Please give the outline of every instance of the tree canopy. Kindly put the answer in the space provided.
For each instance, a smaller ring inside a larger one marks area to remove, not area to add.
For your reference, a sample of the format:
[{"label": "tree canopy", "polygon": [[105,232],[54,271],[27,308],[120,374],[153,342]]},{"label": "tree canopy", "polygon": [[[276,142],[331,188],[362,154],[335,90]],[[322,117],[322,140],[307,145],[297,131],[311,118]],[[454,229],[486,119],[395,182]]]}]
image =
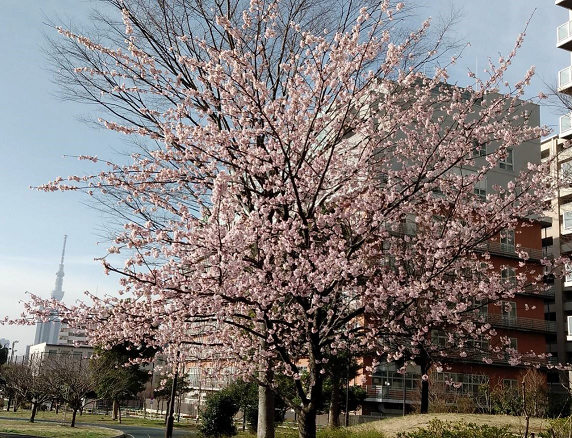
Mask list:
[{"label": "tree canopy", "polygon": [[[472,340],[495,336],[492,326],[477,314],[483,302],[501,303],[526,284],[537,285],[543,272],[529,263],[527,251],[516,249],[522,263],[510,285],[491,261],[485,243],[507,229],[518,231],[542,211],[542,202],[555,188],[545,167],[534,162],[511,173],[510,181],[487,189],[486,200],[475,194],[475,187],[512,154],[531,146],[546,131],[535,125],[537,107],[522,99],[533,69],[509,89],[502,78],[523,39],[520,35],[514,51],[489,68],[489,76],[468,89],[449,84],[446,68],[436,67],[430,77],[415,68],[438,54],[438,47],[427,47],[428,20],[410,34],[395,33],[392,23],[404,10],[401,2],[348,2],[334,21],[324,2],[264,0],[218,2],[179,0],[106,0],[121,13],[123,23],[99,16],[108,33],[90,38],[60,27],[63,40],[54,40],[54,58],[60,82],[72,98],[98,104],[103,109],[101,121],[108,129],[141,139],[141,148],[123,163],[106,162],[94,155],[78,157],[108,166],[94,175],[59,178],[41,188],[45,190],[82,190],[114,208],[123,226],[102,262],[107,271],[122,274],[120,297],[91,297],[92,302],[58,309],[66,320],[88,327],[92,342],[111,345],[127,341],[160,347],[167,354],[218,362],[247,377],[268,370],[292,377],[297,392],[289,404],[297,410],[301,437],[313,437],[328,358],[341,353],[413,360],[421,355],[447,360],[431,339],[432,329],[447,329],[460,352],[468,349]],[[310,26],[309,16],[319,10],[330,27]],[[305,363],[308,381],[299,379]],[[37,299],[46,308],[56,305]]]}]

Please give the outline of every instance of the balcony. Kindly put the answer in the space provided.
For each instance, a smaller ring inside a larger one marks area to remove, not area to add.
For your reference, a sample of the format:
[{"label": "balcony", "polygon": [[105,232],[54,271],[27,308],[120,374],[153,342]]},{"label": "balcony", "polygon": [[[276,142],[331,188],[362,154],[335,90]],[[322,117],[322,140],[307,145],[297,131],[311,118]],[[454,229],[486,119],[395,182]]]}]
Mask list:
[{"label": "balcony", "polygon": [[572,50],[572,21],[568,21],[568,22],[561,25],[557,29],[557,47],[564,49],[569,51]]},{"label": "balcony", "polygon": [[544,299],[553,300],[555,297],[555,293],[553,285],[547,288],[546,289],[546,285],[538,284],[540,285],[534,286],[530,285],[525,287],[525,288],[517,293],[524,295],[542,298]]},{"label": "balcony", "polygon": [[556,321],[549,321],[538,319],[518,317],[512,317],[502,314],[487,314],[487,321],[493,326],[499,328],[510,329],[522,331],[528,331],[542,333],[556,333]]},{"label": "balcony", "polygon": [[563,7],[568,9],[572,9],[572,0],[555,0],[555,5]]},{"label": "balcony", "polygon": [[362,385],[367,394],[366,401],[386,402],[397,403],[403,403],[403,398],[405,394],[407,404],[419,403],[419,400],[414,400],[407,398],[412,396],[418,399],[419,395],[419,388],[408,388],[405,393],[402,388],[392,388],[391,386],[377,385]]},{"label": "balcony", "polygon": [[558,92],[570,95],[572,95],[572,65],[559,71],[558,76]]},{"label": "balcony", "polygon": [[572,113],[570,113],[560,117],[560,132],[559,137],[562,139],[568,139],[572,138]]},{"label": "balcony", "polygon": [[[497,255],[514,258],[520,258],[516,252],[517,251],[525,251],[528,255],[530,260],[534,261],[534,260],[538,261],[544,258],[542,249],[537,249],[522,247],[521,246],[517,247],[513,245],[497,242],[499,241],[488,241],[484,243],[477,246],[478,250],[485,251],[492,255]],[[572,134],[572,128],[571,130],[571,136]]]}]

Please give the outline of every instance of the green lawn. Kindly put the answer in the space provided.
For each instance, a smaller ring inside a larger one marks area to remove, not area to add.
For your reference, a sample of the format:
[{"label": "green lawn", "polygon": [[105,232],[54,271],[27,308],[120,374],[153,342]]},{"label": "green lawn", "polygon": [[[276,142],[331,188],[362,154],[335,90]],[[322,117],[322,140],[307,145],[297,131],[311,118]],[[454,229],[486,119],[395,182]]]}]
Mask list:
[{"label": "green lawn", "polygon": [[[89,414],[77,415],[75,428],[70,427],[72,416],[71,412],[60,411],[57,415],[54,411],[39,411],[36,416],[36,420],[49,420],[58,422],[50,423],[39,422],[33,423],[0,419],[0,432],[5,433],[37,435],[42,437],[65,438],[71,437],[78,438],[101,438],[118,436],[119,432],[108,429],[113,427],[119,423],[111,419],[110,415],[103,415]],[[163,428],[165,422],[161,419],[142,418],[133,416],[123,416],[121,424]],[[7,418],[30,419],[30,410],[20,409],[16,412],[0,411],[0,416]],[[185,428],[194,427],[195,421],[185,420],[180,423],[175,422],[175,427]],[[81,425],[86,423],[102,425],[98,427]]]},{"label": "green lawn", "polygon": [[[111,419],[111,415],[84,414],[79,416],[79,412],[76,418],[76,423],[80,424],[85,423],[95,423],[111,427],[118,422]],[[145,418],[133,416],[122,416],[122,424],[155,427],[164,427],[164,419],[159,419]],[[57,415],[54,411],[39,411],[36,416],[36,420],[52,420],[60,422],[64,424],[71,423],[72,413],[60,411]],[[30,411],[25,409],[20,409],[16,412],[0,411],[1,417],[29,419],[30,415]],[[192,427],[196,424],[194,420],[182,419],[180,423],[175,420],[174,427]]]},{"label": "green lawn", "polygon": [[0,420],[0,432],[7,433],[40,436],[40,437],[63,438],[97,438],[116,437],[120,432],[109,429],[96,427],[90,427],[78,426],[72,429],[69,425],[65,425],[54,423],[33,423],[17,422],[9,420]]}]

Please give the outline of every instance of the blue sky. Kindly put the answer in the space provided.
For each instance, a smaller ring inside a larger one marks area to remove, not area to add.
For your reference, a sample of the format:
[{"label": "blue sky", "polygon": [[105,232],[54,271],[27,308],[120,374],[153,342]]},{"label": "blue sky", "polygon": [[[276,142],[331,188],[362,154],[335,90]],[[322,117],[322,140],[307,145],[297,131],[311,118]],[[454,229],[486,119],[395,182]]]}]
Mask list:
[{"label": "blue sky", "polygon": [[[64,235],[68,235],[65,266],[64,301],[71,302],[82,298],[85,290],[101,295],[114,293],[118,279],[105,276],[96,258],[105,254],[106,245],[101,235],[106,221],[99,213],[83,203],[86,199],[78,193],[42,193],[29,189],[60,176],[89,173],[89,164],[70,158],[63,159],[63,155],[95,154],[102,157],[113,157],[113,150],[123,149],[123,139],[114,134],[87,126],[79,120],[91,108],[57,99],[58,89],[52,82],[41,47],[45,44],[44,33],[57,37],[54,31],[43,23],[59,15],[65,22],[85,20],[91,7],[98,2],[75,0],[1,0],[0,9],[0,202],[3,207],[0,217],[0,316],[16,317],[22,310],[21,300],[26,300],[25,290],[48,298],[54,286]],[[568,20],[567,11],[546,0],[488,0],[457,2],[438,0],[418,1],[420,19],[449,13],[452,4],[462,4],[462,16],[455,29],[455,36],[472,44],[464,50],[462,60],[450,71],[452,81],[464,85],[470,84],[467,69],[485,69],[489,55],[495,61],[499,54],[507,54],[532,15],[524,45],[512,66],[508,79],[512,82],[518,80],[531,65],[537,66],[537,75],[529,91],[532,96],[545,89],[543,81],[554,84],[557,71],[570,64],[569,56],[555,47],[556,27]],[[19,355],[33,340],[34,328],[0,326],[0,338],[19,341]],[[542,109],[542,122],[556,130],[557,116],[551,109]]]}]

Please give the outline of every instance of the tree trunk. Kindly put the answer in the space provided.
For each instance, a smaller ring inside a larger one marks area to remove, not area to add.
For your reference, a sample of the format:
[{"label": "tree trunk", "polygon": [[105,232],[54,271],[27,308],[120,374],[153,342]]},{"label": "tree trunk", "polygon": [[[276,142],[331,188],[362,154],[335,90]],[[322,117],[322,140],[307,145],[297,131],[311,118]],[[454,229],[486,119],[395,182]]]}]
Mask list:
[{"label": "tree trunk", "polygon": [[118,410],[119,404],[117,400],[115,399],[113,399],[112,404],[112,420],[118,420]]},{"label": "tree trunk", "polygon": [[71,426],[72,428],[75,427],[76,418],[77,414],[77,408],[73,408],[72,413],[72,417]]},{"label": "tree trunk", "polygon": [[33,402],[32,405],[31,414],[29,422],[34,423],[36,414],[37,412],[37,403]]},{"label": "tree trunk", "polygon": [[7,408],[8,413],[10,411],[10,407],[12,403],[12,398],[11,395],[8,399]]},{"label": "tree trunk", "polygon": [[299,438],[316,438],[316,419],[317,413],[316,409],[311,405],[302,408],[298,413],[297,419],[298,427]]},{"label": "tree trunk", "polygon": [[[340,424],[339,420],[340,416],[340,399],[341,393],[340,389],[341,377],[338,369],[334,369],[331,377],[332,381],[332,391],[329,408],[328,428],[339,428]],[[347,405],[345,409],[348,409]]]},{"label": "tree trunk", "polygon": [[274,391],[268,386],[259,385],[258,396],[258,413],[257,434],[257,438],[274,438],[275,434],[274,419],[275,414],[274,409]]}]

